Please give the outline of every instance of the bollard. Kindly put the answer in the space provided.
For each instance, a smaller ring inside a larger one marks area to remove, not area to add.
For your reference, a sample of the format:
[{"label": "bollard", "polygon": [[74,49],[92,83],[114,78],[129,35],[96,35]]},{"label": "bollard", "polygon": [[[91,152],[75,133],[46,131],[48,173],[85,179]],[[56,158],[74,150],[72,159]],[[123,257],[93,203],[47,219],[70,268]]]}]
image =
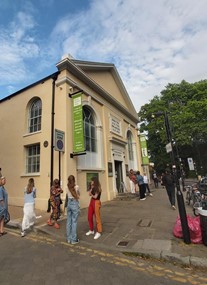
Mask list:
[{"label": "bollard", "polygon": [[205,204],[204,207],[202,206],[203,207],[198,209],[198,213],[200,214],[200,223],[202,235],[202,240],[204,245],[207,246],[207,210],[203,209],[205,208]]}]

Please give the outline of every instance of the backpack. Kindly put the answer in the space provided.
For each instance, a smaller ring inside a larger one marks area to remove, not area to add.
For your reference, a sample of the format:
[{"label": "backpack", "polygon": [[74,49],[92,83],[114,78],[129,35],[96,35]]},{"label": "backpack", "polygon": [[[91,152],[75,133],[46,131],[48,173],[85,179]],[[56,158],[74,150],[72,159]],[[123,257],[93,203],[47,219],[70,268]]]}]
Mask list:
[{"label": "backpack", "polygon": [[163,181],[164,185],[172,185],[174,182],[173,176],[171,174],[167,174],[163,177]]}]

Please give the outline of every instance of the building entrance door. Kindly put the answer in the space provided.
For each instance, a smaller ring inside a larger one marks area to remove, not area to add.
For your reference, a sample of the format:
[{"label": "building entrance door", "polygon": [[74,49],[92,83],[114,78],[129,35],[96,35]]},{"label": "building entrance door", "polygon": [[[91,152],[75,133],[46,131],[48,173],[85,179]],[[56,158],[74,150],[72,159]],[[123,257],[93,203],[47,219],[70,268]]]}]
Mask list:
[{"label": "building entrance door", "polygon": [[123,180],[122,165],[122,161],[116,161],[115,159],[114,164],[115,162],[115,168],[116,182],[116,186],[118,193],[122,192],[122,187],[121,187]]}]

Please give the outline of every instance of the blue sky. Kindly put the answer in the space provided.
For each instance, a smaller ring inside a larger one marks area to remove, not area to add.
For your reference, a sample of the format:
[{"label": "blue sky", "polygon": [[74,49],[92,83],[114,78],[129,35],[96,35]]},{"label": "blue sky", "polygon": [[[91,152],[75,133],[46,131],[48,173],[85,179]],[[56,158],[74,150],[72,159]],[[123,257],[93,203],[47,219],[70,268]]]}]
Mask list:
[{"label": "blue sky", "polygon": [[207,78],[207,17],[206,0],[144,0],[44,0],[2,0],[0,8],[0,99],[1,99],[27,86],[56,71],[56,63],[61,60],[62,56],[69,53],[76,59],[111,63],[115,64],[137,112],[143,104],[149,102],[155,95],[159,95],[168,83],[180,83],[183,79],[189,82],[195,82]]}]

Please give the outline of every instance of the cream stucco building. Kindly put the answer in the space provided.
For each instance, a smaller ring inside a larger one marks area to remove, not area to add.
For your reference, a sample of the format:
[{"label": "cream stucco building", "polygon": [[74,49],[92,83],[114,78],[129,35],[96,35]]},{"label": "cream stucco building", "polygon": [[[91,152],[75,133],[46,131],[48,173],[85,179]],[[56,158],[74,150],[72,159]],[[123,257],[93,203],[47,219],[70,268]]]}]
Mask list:
[{"label": "cream stucco building", "polygon": [[[47,209],[47,204],[50,186],[53,179],[60,178],[62,187],[64,191],[63,200],[67,187],[67,176],[73,173],[81,190],[81,207],[86,207],[90,201],[87,192],[87,181],[91,175],[98,175],[102,188],[102,201],[112,200],[118,192],[125,191],[124,184],[129,192],[129,180],[127,173],[130,168],[141,171],[141,154],[137,127],[138,119],[137,113],[130,99],[116,68],[113,64],[82,61],[72,59],[66,55],[57,65],[57,72],[5,98],[0,101],[0,119],[1,125],[0,148],[0,165],[3,174],[7,179],[6,188],[9,194],[9,204],[23,206],[23,190],[29,178],[34,177],[37,190],[36,208]],[[72,96],[81,90],[85,149],[85,154],[75,156],[73,152],[74,134],[73,126]],[[56,146],[58,138],[60,143]]]}]

